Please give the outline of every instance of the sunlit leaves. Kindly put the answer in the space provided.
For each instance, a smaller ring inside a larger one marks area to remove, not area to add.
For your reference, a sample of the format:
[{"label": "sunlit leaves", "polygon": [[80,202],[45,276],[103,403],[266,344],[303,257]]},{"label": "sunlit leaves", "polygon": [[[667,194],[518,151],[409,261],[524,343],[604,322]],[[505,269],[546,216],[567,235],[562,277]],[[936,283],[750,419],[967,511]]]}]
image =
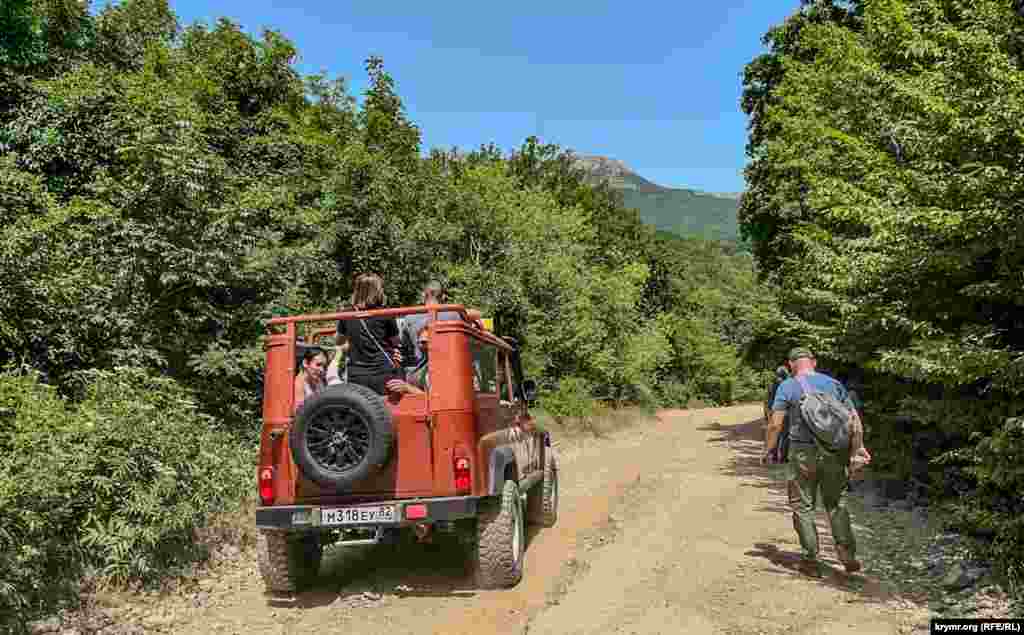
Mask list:
[{"label": "sunlit leaves", "polygon": [[[996,533],[993,553],[1011,570],[1022,571],[1018,509],[1004,502],[1008,492],[1019,492],[1024,475],[1015,465],[1021,445],[1017,435],[995,429],[999,420],[1021,414],[1024,295],[1022,289],[1024,209],[1024,59],[1021,47],[1024,24],[1005,1],[956,2],[886,0],[850,3],[812,2],[767,35],[771,50],[747,67],[743,107],[751,116],[749,189],[741,204],[741,222],[767,277],[779,283],[781,299],[793,320],[825,357],[875,372],[876,414],[885,424],[894,411],[913,415],[915,433],[937,427],[955,447],[946,457],[951,466],[969,464],[974,488],[960,510],[967,526]],[[883,424],[877,438],[892,441],[894,457],[909,440]]]}]

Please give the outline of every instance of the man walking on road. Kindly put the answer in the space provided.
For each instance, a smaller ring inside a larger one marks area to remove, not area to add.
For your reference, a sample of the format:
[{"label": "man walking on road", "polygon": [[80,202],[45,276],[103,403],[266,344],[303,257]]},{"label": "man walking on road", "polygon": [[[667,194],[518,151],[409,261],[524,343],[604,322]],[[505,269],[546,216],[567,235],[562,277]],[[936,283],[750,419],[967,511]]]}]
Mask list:
[{"label": "man walking on road", "polygon": [[787,413],[791,420],[790,433],[789,464],[787,468],[788,496],[793,522],[803,553],[800,569],[813,577],[821,577],[822,569],[818,558],[820,546],[815,521],[815,510],[818,491],[820,486],[822,501],[828,516],[838,558],[850,574],[861,569],[861,563],[855,559],[856,545],[846,504],[846,497],[849,485],[850,454],[846,452],[828,452],[817,445],[813,432],[803,418],[800,406],[805,387],[818,392],[830,394],[850,408],[853,417],[858,416],[846,390],[837,380],[816,371],[816,360],[808,348],[798,347],[790,350],[789,363],[793,376],[780,385],[772,405],[772,411],[762,463],[772,459]]}]

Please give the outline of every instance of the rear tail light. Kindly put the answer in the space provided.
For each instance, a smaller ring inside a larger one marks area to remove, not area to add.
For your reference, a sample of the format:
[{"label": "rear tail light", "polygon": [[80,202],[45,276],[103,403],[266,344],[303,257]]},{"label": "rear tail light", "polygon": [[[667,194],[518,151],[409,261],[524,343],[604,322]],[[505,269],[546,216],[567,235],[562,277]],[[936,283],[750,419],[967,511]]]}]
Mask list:
[{"label": "rear tail light", "polygon": [[259,494],[263,505],[269,505],[273,503],[274,498],[273,475],[273,468],[269,467],[262,467],[259,472]]},{"label": "rear tail light", "polygon": [[466,494],[470,492],[472,483],[470,464],[469,459],[464,457],[457,457],[454,462],[455,487],[458,493],[462,494]]},{"label": "rear tail light", "polygon": [[409,520],[426,518],[427,514],[426,504],[411,504],[405,506],[404,510],[406,519]]}]

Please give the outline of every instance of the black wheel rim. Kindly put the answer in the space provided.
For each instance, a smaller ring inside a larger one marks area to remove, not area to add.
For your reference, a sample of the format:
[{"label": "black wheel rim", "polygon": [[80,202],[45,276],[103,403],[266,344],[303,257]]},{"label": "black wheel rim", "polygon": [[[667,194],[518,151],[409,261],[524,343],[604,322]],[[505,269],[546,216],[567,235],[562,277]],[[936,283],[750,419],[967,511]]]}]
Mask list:
[{"label": "black wheel rim", "polygon": [[352,470],[365,460],[369,452],[371,444],[371,435],[369,423],[356,412],[348,408],[329,408],[319,414],[309,422],[306,433],[307,446],[312,459],[324,468],[333,472],[346,472]]}]

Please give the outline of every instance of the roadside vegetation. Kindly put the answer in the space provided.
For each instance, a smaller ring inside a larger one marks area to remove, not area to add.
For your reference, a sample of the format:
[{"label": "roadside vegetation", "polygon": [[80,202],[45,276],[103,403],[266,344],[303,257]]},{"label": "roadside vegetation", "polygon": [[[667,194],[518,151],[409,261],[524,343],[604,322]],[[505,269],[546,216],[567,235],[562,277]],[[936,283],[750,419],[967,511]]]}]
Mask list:
[{"label": "roadside vegetation", "polygon": [[766,34],[767,52],[745,67],[743,107],[750,117],[748,187],[740,205],[740,229],[752,245],[763,280],[775,287],[794,332],[765,344],[780,352],[799,339],[816,345],[825,364],[861,384],[876,466],[936,499],[946,500],[953,527],[979,539],[978,550],[996,564],[1009,588],[1018,593],[1024,580],[1024,418],[1024,232],[1022,160],[1024,153],[1024,23],[1018,3],[989,0],[959,2],[889,0],[884,2],[807,0],[787,21]]},{"label": "roadside vegetation", "polygon": [[1024,581],[1024,381],[1024,165],[1024,21],[1007,1],[811,0],[765,37],[768,50],[745,68],[743,106],[750,118],[748,188],[740,203],[741,245],[657,232],[623,205],[622,192],[589,184],[568,151],[530,137],[512,154],[487,146],[468,151],[425,149],[380,58],[366,60],[369,88],[358,102],[339,78],[299,75],[294,44],[275,30],[252,35],[226,19],[211,25],[180,25],[165,0],[125,0],[93,13],[76,0],[6,0],[0,10],[0,539],[0,629],[16,627],[74,601],[84,587],[153,584],[205,558],[213,519],[240,516],[253,495],[255,442],[260,420],[263,324],[271,316],[333,310],[348,296],[354,275],[371,270],[384,276],[390,305],[413,303],[428,278],[445,280],[454,300],[478,307],[524,344],[526,371],[540,382],[543,414],[561,428],[601,432],[612,408],[730,404],[761,399],[768,373],[794,343],[810,343],[826,369],[861,388],[876,467],[945,503],[957,529],[973,535],[1013,591]]},{"label": "roadside vegetation", "polygon": [[103,584],[150,584],[207,556],[201,537],[211,519],[236,512],[253,496],[255,438],[260,424],[263,324],[271,316],[333,310],[348,296],[354,275],[371,270],[384,276],[390,304],[414,303],[428,278],[445,279],[455,300],[480,308],[526,347],[526,371],[541,382],[543,408],[554,417],[595,420],[608,406],[723,404],[760,398],[765,379],[746,357],[782,323],[769,286],[757,282],[754,260],[728,244],[656,233],[622,205],[621,193],[586,184],[570,153],[532,138],[508,156],[489,146],[468,152],[424,150],[381,59],[366,60],[370,86],[359,105],[339,78],[299,75],[293,64],[298,53],[285,35],[269,30],[255,37],[226,19],[211,25],[180,25],[165,0],[126,0],[90,14],[78,0],[8,0],[0,11],[0,290],[0,613],[0,627],[20,625],[77,598],[80,590]]}]

